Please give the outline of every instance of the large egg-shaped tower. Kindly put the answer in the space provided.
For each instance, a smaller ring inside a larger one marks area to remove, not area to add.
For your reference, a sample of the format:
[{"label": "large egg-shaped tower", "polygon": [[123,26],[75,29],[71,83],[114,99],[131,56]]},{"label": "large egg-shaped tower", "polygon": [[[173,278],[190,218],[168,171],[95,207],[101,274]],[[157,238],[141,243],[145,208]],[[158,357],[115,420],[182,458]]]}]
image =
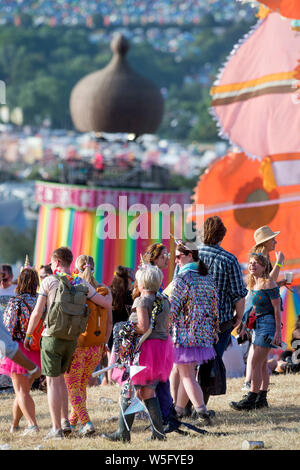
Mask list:
[{"label": "large egg-shaped tower", "polygon": [[133,133],[137,136],[155,133],[161,122],[163,115],[164,102],[159,88],[150,80],[136,72],[128,63],[126,57],[129,47],[127,39],[122,35],[118,35],[113,40],[111,44],[113,56],[109,64],[103,69],[90,74],[81,79],[72,90],[70,101],[70,109],[73,122],[76,128],[81,132]]}]

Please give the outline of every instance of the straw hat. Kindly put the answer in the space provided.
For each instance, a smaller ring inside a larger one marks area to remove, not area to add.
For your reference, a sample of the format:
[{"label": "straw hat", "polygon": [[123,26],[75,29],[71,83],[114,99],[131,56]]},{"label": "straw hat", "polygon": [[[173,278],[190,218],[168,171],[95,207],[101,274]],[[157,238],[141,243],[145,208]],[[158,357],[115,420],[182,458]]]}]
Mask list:
[{"label": "straw hat", "polygon": [[274,232],[267,226],[262,226],[255,231],[254,235],[254,239],[256,244],[255,246],[256,246],[265,242],[277,236],[280,232],[281,231]]}]

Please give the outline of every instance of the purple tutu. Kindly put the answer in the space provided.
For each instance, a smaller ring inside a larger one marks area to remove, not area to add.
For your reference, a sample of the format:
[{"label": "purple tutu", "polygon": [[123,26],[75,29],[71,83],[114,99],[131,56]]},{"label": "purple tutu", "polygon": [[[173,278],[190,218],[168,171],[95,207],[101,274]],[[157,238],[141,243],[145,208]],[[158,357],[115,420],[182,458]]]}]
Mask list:
[{"label": "purple tutu", "polygon": [[[21,374],[27,374],[27,369],[24,368],[12,360],[6,357],[4,357],[0,364],[0,374],[11,376],[12,373]],[[40,368],[41,368],[40,356],[40,351],[27,351],[24,347],[22,342],[17,341],[19,349],[22,353],[36,365]]]},{"label": "purple tutu", "polygon": [[215,357],[216,353],[214,347],[184,347],[180,346],[174,348],[174,363],[178,364],[185,363],[194,363],[201,364],[207,362]]},{"label": "purple tutu", "polygon": [[144,342],[141,347],[141,351],[138,365],[147,367],[137,374],[132,379],[132,383],[137,386],[137,385],[141,386],[154,385],[159,382],[166,382],[169,378],[174,362],[174,348],[170,336],[167,340],[153,339],[149,339]]}]

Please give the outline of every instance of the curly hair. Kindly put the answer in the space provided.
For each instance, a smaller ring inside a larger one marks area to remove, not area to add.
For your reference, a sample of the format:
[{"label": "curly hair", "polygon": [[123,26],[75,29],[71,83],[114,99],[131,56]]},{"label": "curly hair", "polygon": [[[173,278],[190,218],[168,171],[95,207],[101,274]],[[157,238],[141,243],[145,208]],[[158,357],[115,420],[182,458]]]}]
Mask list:
[{"label": "curly hair", "polygon": [[268,251],[265,247],[263,243],[258,245],[257,245],[252,248],[251,253],[255,253],[264,255],[267,259],[268,261],[268,273],[269,273],[273,270],[269,255]]},{"label": "curly hair", "polygon": [[225,236],[227,230],[222,221],[220,217],[216,216],[212,216],[214,217],[210,217],[205,221],[200,230],[200,238],[203,243],[207,245],[216,245],[222,241]]},{"label": "curly hair", "polygon": [[38,274],[34,269],[30,268],[26,268],[21,271],[21,272],[18,277],[17,281],[17,285],[15,291],[18,294],[22,294],[26,293],[32,295],[36,295],[38,286],[39,286],[39,279]]},{"label": "curly hair", "polygon": [[[262,277],[265,281],[270,278],[269,277],[269,271],[268,267],[269,265],[269,261],[267,257],[261,253],[251,253],[249,256],[249,262],[251,258],[254,258],[258,264],[265,268]],[[253,275],[249,274],[248,273],[246,285],[249,290],[253,290],[253,288],[255,284],[255,280]]]},{"label": "curly hair", "polygon": [[154,261],[161,255],[162,251],[167,249],[167,247],[161,243],[154,243],[148,247],[144,255],[143,256],[145,263],[154,265]]},{"label": "curly hair", "polygon": [[127,293],[129,289],[129,284],[130,280],[134,280],[134,273],[130,268],[119,265],[116,269],[114,275],[112,282],[110,287],[113,300],[112,303],[112,308],[115,310],[120,310],[125,307],[126,301]]}]

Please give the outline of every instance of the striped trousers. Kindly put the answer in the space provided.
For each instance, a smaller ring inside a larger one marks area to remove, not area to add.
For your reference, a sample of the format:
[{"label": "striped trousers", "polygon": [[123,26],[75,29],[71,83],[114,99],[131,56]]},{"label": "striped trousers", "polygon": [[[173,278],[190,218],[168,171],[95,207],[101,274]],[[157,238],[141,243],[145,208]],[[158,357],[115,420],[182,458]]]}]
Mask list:
[{"label": "striped trousers", "polygon": [[81,347],[77,347],[75,351],[68,371],[64,374],[65,382],[67,387],[69,400],[71,405],[71,413],[69,419],[71,425],[76,425],[78,421],[83,425],[90,421],[86,405],[87,399],[87,387],[89,379],[101,359],[104,345],[99,346]]}]

